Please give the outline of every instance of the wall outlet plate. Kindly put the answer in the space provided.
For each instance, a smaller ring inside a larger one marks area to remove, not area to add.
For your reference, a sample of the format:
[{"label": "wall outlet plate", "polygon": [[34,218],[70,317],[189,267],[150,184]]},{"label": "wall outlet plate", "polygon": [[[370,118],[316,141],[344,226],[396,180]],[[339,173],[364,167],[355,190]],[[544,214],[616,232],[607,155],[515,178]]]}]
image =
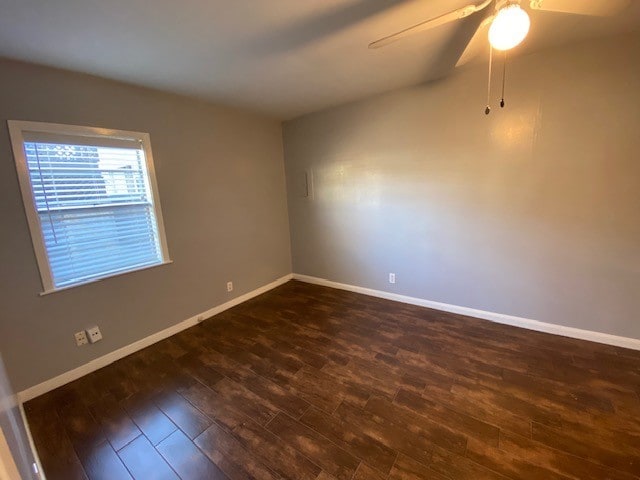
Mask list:
[{"label": "wall outlet plate", "polygon": [[389,273],[389,283],[394,284],[396,283],[396,278],[395,273]]},{"label": "wall outlet plate", "polygon": [[233,282],[229,281],[228,283],[227,281],[227,292],[229,292],[233,291]]},{"label": "wall outlet plate", "polygon": [[98,326],[94,326],[92,327],[91,327],[86,330],[86,334],[89,341],[89,342],[93,344],[102,339],[102,335],[100,330]]},{"label": "wall outlet plate", "polygon": [[75,339],[77,346],[81,346],[86,344],[88,343],[88,339],[85,331],[79,331],[74,334]]}]

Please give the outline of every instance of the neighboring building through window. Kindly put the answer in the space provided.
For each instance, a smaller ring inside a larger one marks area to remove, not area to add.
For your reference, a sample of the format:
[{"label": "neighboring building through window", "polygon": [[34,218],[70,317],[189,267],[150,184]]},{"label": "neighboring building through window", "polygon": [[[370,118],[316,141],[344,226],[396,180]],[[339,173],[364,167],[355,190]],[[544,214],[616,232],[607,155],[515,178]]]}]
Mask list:
[{"label": "neighboring building through window", "polygon": [[9,121],[9,128],[24,202],[45,293],[82,284],[115,275],[169,262],[148,134],[95,128],[31,122]]}]

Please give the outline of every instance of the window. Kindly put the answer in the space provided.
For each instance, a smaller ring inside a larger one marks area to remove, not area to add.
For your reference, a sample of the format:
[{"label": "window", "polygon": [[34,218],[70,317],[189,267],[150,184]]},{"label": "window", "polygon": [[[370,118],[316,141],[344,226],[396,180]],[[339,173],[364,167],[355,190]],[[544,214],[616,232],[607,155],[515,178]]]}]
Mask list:
[{"label": "window", "polygon": [[149,135],[142,133],[34,122],[8,121],[9,129],[25,208],[45,293],[152,266],[169,263],[169,259],[153,166]]}]

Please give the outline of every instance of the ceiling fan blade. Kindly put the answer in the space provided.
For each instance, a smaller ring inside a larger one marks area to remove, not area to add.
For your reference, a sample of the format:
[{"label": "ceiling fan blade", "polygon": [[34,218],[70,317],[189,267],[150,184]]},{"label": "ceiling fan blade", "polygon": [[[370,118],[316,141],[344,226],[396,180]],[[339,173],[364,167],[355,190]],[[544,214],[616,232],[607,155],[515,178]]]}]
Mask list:
[{"label": "ceiling fan blade", "polygon": [[631,3],[630,0],[530,0],[530,7],[535,10],[594,16],[613,16],[625,9]]},{"label": "ceiling fan blade", "polygon": [[406,37],[459,19],[467,17],[479,11],[484,9],[494,1],[492,0],[484,0],[482,3],[469,5],[433,18],[419,23],[395,33],[370,43],[368,49],[374,49],[382,47]]},{"label": "ceiling fan blade", "polygon": [[489,45],[488,38],[488,27],[495,17],[495,15],[491,15],[484,19],[467,45],[467,46],[458,60],[455,67],[460,67],[468,63],[478,56],[482,51],[487,50]]}]

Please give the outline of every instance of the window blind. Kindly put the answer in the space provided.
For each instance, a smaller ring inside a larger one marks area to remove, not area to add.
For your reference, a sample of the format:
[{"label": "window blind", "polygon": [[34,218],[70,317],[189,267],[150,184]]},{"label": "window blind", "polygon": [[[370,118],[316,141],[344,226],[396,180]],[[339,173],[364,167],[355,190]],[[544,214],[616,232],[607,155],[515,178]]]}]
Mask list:
[{"label": "window blind", "polygon": [[144,151],[141,144],[102,142],[97,137],[92,143],[85,138],[75,143],[71,137],[60,139],[30,135],[25,137],[24,148],[34,201],[39,220],[54,287],[61,288],[161,263],[163,258]]}]

